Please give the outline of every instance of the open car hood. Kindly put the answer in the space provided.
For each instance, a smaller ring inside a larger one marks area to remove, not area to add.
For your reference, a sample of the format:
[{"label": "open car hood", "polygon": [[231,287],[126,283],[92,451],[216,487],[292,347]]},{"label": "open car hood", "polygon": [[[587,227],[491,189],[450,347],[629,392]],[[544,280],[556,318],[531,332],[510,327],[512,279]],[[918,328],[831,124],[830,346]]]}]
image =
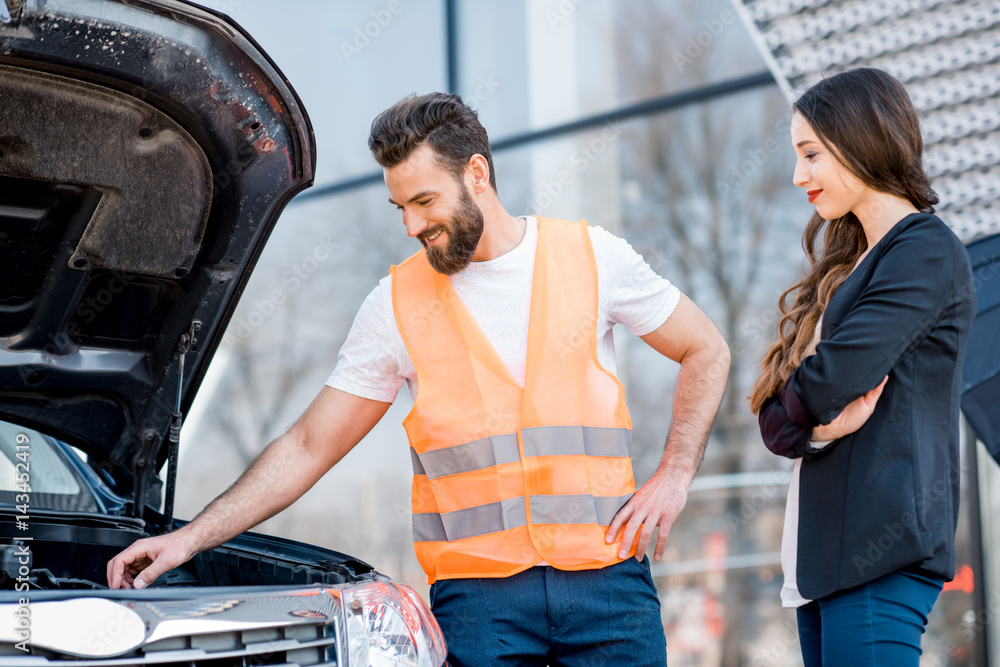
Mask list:
[{"label": "open car hood", "polygon": [[285,203],[314,180],[315,142],[306,111],[283,75],[249,36],[225,16],[178,0],[0,0],[0,417],[60,437],[85,451],[125,496],[150,484],[166,458],[172,422],[179,428],[176,412],[186,413],[263,246]]}]

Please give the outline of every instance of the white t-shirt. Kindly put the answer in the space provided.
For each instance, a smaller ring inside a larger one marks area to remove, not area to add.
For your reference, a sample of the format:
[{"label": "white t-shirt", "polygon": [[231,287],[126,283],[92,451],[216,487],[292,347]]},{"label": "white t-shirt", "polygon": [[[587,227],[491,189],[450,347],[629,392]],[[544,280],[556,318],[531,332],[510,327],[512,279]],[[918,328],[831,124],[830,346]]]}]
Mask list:
[{"label": "white t-shirt", "polygon": [[[537,243],[537,221],[529,215],[524,237],[517,247],[493,260],[471,263],[450,279],[459,297],[519,384],[523,387],[526,366],[528,323],[535,251]],[[638,337],[652,332],[664,323],[677,305],[681,293],[670,282],[659,276],[627,242],[598,227],[588,227],[594,250],[598,272],[598,357],[601,365],[611,373],[616,373],[612,326],[620,322]],[[418,394],[417,376],[394,317],[391,298],[391,276],[386,276],[368,296],[359,310],[327,385],[364,398],[392,403],[405,380],[413,398]]]},{"label": "white t-shirt", "polygon": [[797,557],[797,545],[800,475],[802,459],[798,457],[795,461],[789,486],[785,512],[781,546],[781,561],[784,579],[780,594],[783,608],[796,608],[804,605],[812,601],[803,597],[798,590],[796,577]]}]

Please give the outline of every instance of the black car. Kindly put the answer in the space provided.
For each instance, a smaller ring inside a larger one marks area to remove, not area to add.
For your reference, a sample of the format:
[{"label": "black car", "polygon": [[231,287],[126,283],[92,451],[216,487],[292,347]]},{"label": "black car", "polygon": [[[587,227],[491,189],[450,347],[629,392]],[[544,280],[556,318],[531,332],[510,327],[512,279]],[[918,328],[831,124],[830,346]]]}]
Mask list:
[{"label": "black car", "polygon": [[106,562],[136,539],[171,531],[182,523],[172,518],[179,430],[252,269],[284,205],[314,180],[315,143],[307,114],[291,86],[253,39],[222,14],[177,0],[0,0],[0,620],[0,665],[441,665],[445,658],[445,644],[433,616],[416,593],[350,556],[296,542],[249,533],[193,559],[141,591],[107,589]]}]

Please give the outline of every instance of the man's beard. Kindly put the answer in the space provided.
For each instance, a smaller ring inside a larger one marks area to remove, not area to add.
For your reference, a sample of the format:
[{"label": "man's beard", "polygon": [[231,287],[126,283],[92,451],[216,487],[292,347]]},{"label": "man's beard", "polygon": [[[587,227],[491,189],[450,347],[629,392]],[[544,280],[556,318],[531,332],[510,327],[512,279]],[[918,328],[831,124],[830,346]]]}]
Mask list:
[{"label": "man's beard", "polygon": [[[453,213],[450,226],[438,225],[421,233],[417,238],[424,244],[427,258],[432,267],[441,274],[452,275],[464,269],[469,263],[477,247],[484,228],[484,216],[465,188],[461,183],[461,197],[458,209]],[[427,246],[425,239],[439,230],[443,230],[448,236],[446,246],[442,248]]]}]

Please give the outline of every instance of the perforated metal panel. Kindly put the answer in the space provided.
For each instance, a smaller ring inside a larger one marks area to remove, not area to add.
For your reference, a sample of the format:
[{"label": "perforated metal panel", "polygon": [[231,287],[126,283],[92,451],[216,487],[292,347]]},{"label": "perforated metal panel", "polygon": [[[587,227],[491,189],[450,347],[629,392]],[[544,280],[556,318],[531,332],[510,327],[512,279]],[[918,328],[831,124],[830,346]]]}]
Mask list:
[{"label": "perforated metal panel", "polygon": [[886,70],[904,83],[920,115],[925,144],[925,164],[941,200],[936,210],[965,242],[1000,232],[1000,0],[732,0],[790,101],[820,78],[854,67],[869,66]]}]

